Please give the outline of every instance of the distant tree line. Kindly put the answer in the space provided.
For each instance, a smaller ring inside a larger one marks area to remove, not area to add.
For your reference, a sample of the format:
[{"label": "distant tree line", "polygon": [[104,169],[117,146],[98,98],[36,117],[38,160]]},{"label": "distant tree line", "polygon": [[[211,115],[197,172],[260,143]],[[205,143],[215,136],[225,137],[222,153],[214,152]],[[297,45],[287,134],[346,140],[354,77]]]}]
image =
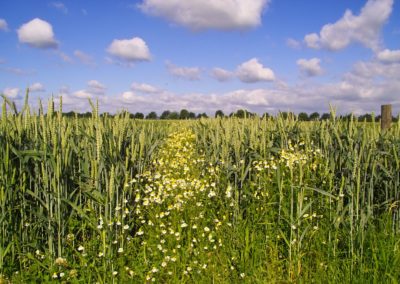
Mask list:
[{"label": "distant tree line", "polygon": [[[183,108],[180,112],[176,111],[165,110],[159,116],[154,110],[146,115],[140,112],[131,113],[125,111],[121,114],[128,114],[130,118],[134,119],[163,120],[186,120],[204,118],[209,116],[205,113],[197,113],[191,112]],[[292,118],[301,121],[316,121],[329,120],[332,115],[329,113],[322,113],[314,112],[310,114],[303,112],[296,114],[292,112],[279,112],[279,115],[284,118]],[[250,112],[244,109],[240,109],[227,115],[221,110],[217,110],[214,115],[215,118],[235,117],[240,118],[259,117],[258,114]],[[350,114],[336,116],[340,119],[346,120],[350,120],[353,115],[353,120],[371,122],[375,119],[375,121],[380,121],[380,115],[376,116],[372,114],[368,113],[358,116]],[[92,112],[78,113],[71,111],[63,114],[65,117],[75,117],[76,114],[79,117],[92,117]],[[116,115],[105,112],[101,114],[102,117],[106,116],[111,117]],[[265,113],[260,117],[271,117],[270,113]],[[397,121],[399,117],[393,117],[393,121]]]},{"label": "distant tree line", "polygon": [[[177,120],[198,119],[203,117],[206,118],[209,116],[205,113],[198,113],[190,112],[183,108],[180,112],[167,110],[163,111],[160,116],[156,112],[152,111],[146,115],[141,112],[131,113],[124,111],[117,114],[111,114],[107,112],[101,113],[100,116],[103,117],[107,116],[108,117],[113,117],[117,115],[123,115],[127,114],[130,118],[135,119],[145,119],[154,120],[158,119],[167,120]],[[88,118],[92,116],[92,112],[79,113],[72,111],[64,113],[63,112],[63,116],[69,117],[73,117],[77,116],[79,117]]]}]

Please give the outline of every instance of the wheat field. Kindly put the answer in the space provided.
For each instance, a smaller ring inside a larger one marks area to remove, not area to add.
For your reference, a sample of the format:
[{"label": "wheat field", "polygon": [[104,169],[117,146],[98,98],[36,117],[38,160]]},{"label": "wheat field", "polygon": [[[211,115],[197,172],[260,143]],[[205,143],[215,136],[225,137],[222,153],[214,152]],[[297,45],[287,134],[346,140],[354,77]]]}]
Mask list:
[{"label": "wheat field", "polygon": [[62,101],[57,105],[50,99],[46,113],[41,106],[37,111],[30,110],[28,101],[19,113],[14,104],[4,98],[0,127],[0,283],[60,282],[65,283],[336,283],[398,283],[400,276],[400,121],[386,131],[380,131],[379,122],[340,121],[333,112],[329,121],[302,122],[291,116],[204,119],[187,121],[152,121],[131,119],[125,112],[112,117],[99,115],[98,105],[92,103],[92,116],[88,118],[69,118],[62,115]]}]

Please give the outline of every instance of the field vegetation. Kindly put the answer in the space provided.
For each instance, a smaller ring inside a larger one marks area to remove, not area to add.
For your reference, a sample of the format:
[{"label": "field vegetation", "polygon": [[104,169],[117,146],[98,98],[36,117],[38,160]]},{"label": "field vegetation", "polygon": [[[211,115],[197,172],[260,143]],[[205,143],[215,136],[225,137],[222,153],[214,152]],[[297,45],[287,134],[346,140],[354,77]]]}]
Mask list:
[{"label": "field vegetation", "polygon": [[90,117],[66,116],[62,115],[62,102],[56,107],[51,99],[45,113],[41,106],[37,112],[31,110],[28,102],[19,113],[12,102],[4,99],[0,124],[0,283],[60,282],[65,283],[303,283],[399,283],[400,272],[400,122],[395,122],[389,130],[381,131],[379,122],[357,122],[351,116],[345,120],[337,118],[333,110],[327,120],[304,122],[293,116],[239,118],[235,116],[176,121],[131,119],[126,111],[114,116],[99,115],[98,106],[93,103]]}]

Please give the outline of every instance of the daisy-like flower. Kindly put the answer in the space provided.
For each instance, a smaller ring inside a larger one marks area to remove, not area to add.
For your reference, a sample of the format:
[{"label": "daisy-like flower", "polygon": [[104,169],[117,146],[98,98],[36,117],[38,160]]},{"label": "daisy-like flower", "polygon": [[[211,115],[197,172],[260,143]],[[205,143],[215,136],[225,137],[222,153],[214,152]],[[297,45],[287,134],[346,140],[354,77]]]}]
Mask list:
[{"label": "daisy-like flower", "polygon": [[61,257],[59,257],[55,260],[55,264],[61,266],[67,266],[67,264],[68,264],[66,259]]},{"label": "daisy-like flower", "polygon": [[232,188],[230,184],[229,184],[225,192],[227,198],[231,198],[232,196]]}]

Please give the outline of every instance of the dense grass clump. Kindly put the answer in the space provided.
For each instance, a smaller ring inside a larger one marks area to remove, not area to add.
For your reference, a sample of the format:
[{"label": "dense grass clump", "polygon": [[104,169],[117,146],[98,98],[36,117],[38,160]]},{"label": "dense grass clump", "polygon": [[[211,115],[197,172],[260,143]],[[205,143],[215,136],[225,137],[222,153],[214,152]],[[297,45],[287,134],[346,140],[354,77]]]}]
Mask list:
[{"label": "dense grass clump", "polygon": [[93,106],[92,118],[67,118],[62,116],[62,102],[55,111],[53,101],[49,102],[47,112],[32,113],[27,103],[21,112],[12,111],[12,103],[4,101],[0,129],[0,283],[53,282],[91,283],[188,283],[353,282],[358,283],[381,282],[397,282],[400,277],[399,215],[400,211],[400,125],[395,123],[389,131],[381,132],[378,123],[364,123],[337,120],[333,114],[330,120],[318,122],[300,122],[291,117],[250,118],[246,119],[224,118],[174,122],[133,120],[123,113],[114,117],[99,116],[97,106]]}]

